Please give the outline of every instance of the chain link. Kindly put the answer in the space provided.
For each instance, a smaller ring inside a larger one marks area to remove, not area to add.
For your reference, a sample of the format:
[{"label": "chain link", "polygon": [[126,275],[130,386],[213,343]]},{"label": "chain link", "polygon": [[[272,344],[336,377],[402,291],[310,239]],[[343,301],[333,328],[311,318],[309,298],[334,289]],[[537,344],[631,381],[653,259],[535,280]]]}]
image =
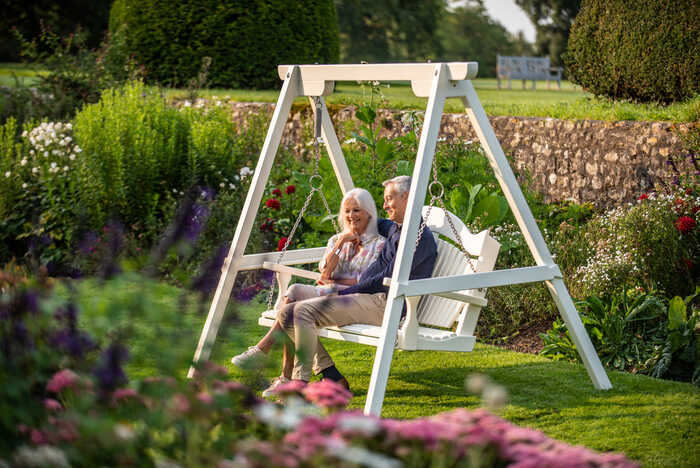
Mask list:
[{"label": "chain link", "polygon": [[[421,216],[421,221],[418,232],[415,247],[417,249],[425,228],[427,219],[429,219],[430,214],[433,207],[437,201],[444,212],[452,232],[458,245],[473,273],[477,272],[472,262],[472,258],[464,246],[461,237],[454,225],[450,215],[443,201],[444,188],[437,176],[436,157],[433,157],[432,168],[433,181],[431,182],[429,192],[431,197],[425,217]],[[433,194],[432,187],[437,185],[440,190],[438,195]]]},{"label": "chain link", "polygon": [[[336,234],[339,234],[339,229],[330,209],[326,198],[322,190],[323,184],[323,180],[319,172],[320,149],[319,144],[323,140],[321,135],[322,129],[322,106],[320,96],[314,97],[315,111],[315,120],[313,145],[314,149],[314,170],[312,175],[309,179],[310,186],[310,190],[295,222],[278,257],[276,263],[280,264],[286,254],[287,250],[293,239],[296,231],[313,197],[314,193],[318,193],[322,201]],[[275,290],[275,281],[272,280],[267,303],[267,310],[272,310],[272,300]],[[317,187],[313,186],[313,180],[316,178],[321,181]]]}]

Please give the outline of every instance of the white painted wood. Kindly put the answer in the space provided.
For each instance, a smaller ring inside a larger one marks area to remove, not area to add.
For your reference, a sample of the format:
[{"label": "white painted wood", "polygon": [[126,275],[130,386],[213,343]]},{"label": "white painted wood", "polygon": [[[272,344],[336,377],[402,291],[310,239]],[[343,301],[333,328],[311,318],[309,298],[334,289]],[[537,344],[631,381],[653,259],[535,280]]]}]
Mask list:
[{"label": "white painted wood", "polygon": [[[288,274],[294,276],[302,277],[308,279],[316,281],[321,278],[321,273],[315,271],[311,271],[270,262],[263,262],[262,268],[280,273]],[[281,291],[286,290],[286,288],[280,289]]]},{"label": "white painted wood", "polygon": [[[252,178],[251,185],[242,209],[231,246],[222,268],[222,273],[197,346],[193,360],[195,364],[208,359],[239,268],[240,261],[243,256],[263,193],[284,129],[300,80],[300,75],[296,67],[290,67],[289,76],[285,79],[261,152],[256,169]],[[190,378],[194,375],[195,367],[191,366],[188,373]]]},{"label": "white painted wood", "polygon": [[[332,165],[343,194],[354,188],[352,178],[346,162],[331,118],[326,105],[325,100],[321,97],[322,115],[322,136]],[[315,115],[316,110],[312,98],[309,99]]]},{"label": "white painted wood", "polygon": [[[434,76],[435,66],[445,66],[445,80],[468,80],[476,77],[478,70],[478,62],[451,62],[442,64],[418,63],[370,64],[306,65],[294,65],[300,69],[302,82],[347,81],[431,81]],[[285,80],[290,65],[278,65],[278,73],[281,79]]]},{"label": "white painted wood", "polygon": [[553,280],[545,282],[567,327],[571,334],[579,354],[595,387],[600,390],[612,389],[611,383],[601,363],[594,347],[571,298],[567,288],[561,278],[557,278]]},{"label": "white painted wood", "polygon": [[[286,292],[292,276],[291,271],[282,271],[276,272],[276,278],[278,286],[278,291],[282,291]],[[274,310],[278,310],[283,304],[284,298],[284,294],[278,294],[276,300],[275,304],[273,306]]]},{"label": "white painted wood", "polygon": [[557,265],[545,266],[526,267],[488,272],[465,274],[447,277],[430,278],[406,281],[397,284],[398,293],[402,295],[411,296],[422,294],[433,294],[443,292],[459,291],[465,288],[474,289],[508,285],[547,281],[561,276]]},{"label": "white painted wood", "polygon": [[398,293],[397,284],[408,281],[417,235],[417,231],[421,216],[421,210],[425,197],[440,126],[441,116],[445,101],[445,97],[441,92],[448,82],[448,67],[442,63],[433,66],[434,76],[421,135],[402,229],[390,288],[387,297],[387,302],[382,325],[382,337],[377,348],[364,411],[367,414],[380,415],[393,354],[393,350],[404,300]]},{"label": "white painted wood", "polygon": [[[279,265],[299,264],[317,263],[322,259],[325,254],[326,247],[318,247],[314,248],[292,250],[288,250]],[[277,264],[280,252],[266,252],[264,253],[244,255],[240,261],[239,271],[244,270],[250,270],[263,268],[263,265],[267,262]]]}]

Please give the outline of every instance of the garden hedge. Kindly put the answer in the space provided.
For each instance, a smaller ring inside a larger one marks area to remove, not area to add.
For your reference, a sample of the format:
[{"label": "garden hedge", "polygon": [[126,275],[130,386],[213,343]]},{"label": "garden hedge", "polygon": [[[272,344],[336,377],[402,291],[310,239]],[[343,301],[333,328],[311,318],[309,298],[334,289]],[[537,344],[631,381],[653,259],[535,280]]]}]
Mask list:
[{"label": "garden hedge", "polygon": [[213,87],[266,89],[280,86],[276,68],[278,64],[293,63],[338,63],[339,47],[337,16],[332,0],[182,0],[178,2],[165,2],[157,0],[116,0],[111,9],[110,32],[126,35],[127,49],[137,62],[144,66],[147,81],[176,86],[182,86],[197,78],[205,56],[212,58],[205,85]]},{"label": "garden hedge", "polygon": [[633,2],[622,0],[584,0],[580,11],[573,24],[565,60],[570,80],[581,85],[587,90],[597,95],[604,95],[616,99],[629,99],[637,101],[656,101],[666,103],[680,101],[700,93],[700,48],[698,40],[700,36],[700,4],[695,0],[640,0]]}]

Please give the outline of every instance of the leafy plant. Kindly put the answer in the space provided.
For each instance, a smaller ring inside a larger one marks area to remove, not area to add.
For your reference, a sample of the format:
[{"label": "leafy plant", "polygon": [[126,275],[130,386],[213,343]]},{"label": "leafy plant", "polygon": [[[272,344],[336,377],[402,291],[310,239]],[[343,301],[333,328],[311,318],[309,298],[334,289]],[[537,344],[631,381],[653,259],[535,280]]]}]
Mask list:
[{"label": "leafy plant", "polygon": [[459,216],[466,223],[475,223],[484,228],[494,226],[501,223],[505,218],[509,211],[509,207],[504,196],[496,192],[489,192],[483,185],[479,184],[472,185],[466,184],[464,186],[454,188],[449,194],[449,206],[453,212]]},{"label": "leafy plant", "polygon": [[[641,371],[645,363],[654,352],[654,345],[663,340],[661,323],[666,311],[663,301],[654,294],[623,291],[620,295],[604,298],[591,296],[577,304],[585,328],[604,365],[617,370]],[[540,335],[544,343],[544,347],[540,353],[555,360],[562,359],[574,361],[580,360],[571,336],[562,321],[558,319],[547,333]]]},{"label": "leafy plant", "polygon": [[[652,359],[653,367],[651,373],[652,377],[662,378],[666,377],[676,380],[691,381],[700,387],[700,341],[698,337],[700,332],[697,328],[699,313],[697,307],[693,306],[693,301],[700,293],[700,286],[696,286],[695,293],[684,298],[676,296],[669,301],[666,328],[667,336],[665,342],[660,346]],[[687,312],[690,305],[690,313]]]}]

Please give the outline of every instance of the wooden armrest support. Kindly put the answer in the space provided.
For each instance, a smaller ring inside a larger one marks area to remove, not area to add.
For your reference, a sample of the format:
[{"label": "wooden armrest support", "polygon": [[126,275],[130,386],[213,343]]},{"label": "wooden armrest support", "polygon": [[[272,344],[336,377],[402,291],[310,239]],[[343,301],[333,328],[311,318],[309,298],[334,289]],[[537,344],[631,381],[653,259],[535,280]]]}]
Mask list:
[{"label": "wooden armrest support", "polygon": [[320,273],[293,267],[291,267],[270,262],[263,262],[263,268],[273,271],[284,273],[290,273],[291,275],[306,278],[312,280],[317,280],[321,277]]}]

